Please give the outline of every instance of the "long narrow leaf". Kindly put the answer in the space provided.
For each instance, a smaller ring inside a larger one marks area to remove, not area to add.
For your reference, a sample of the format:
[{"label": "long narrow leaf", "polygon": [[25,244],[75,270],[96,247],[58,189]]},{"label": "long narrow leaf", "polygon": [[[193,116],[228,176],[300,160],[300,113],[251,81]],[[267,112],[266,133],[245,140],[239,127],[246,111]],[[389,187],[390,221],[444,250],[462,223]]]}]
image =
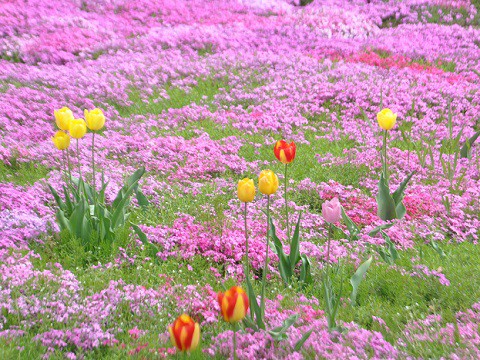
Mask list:
[{"label": "long narrow leaf", "polygon": [[372,262],[373,258],[371,256],[370,258],[360,265],[350,280],[350,282],[352,286],[351,301],[351,306],[355,306],[359,286],[363,279],[365,274]]},{"label": "long narrow leaf", "polygon": [[299,235],[301,216],[301,212],[300,212],[291,243],[290,248],[289,260],[291,268],[291,273],[293,274],[296,264],[300,261],[299,242]]},{"label": "long narrow leaf", "polygon": [[290,261],[284,252],[283,245],[280,240],[276,235],[276,231],[271,216],[268,220],[270,225],[269,227],[270,237],[272,238],[276,253],[279,259],[279,271],[283,281],[287,284],[289,284],[292,274]]},{"label": "long narrow leaf", "polygon": [[378,234],[381,230],[387,229],[393,226],[395,224],[393,223],[386,223],[388,224],[383,224],[379,226],[376,227],[369,232],[369,236],[373,237],[374,236]]},{"label": "long narrow leaf", "polygon": [[143,208],[148,207],[150,203],[149,202],[145,195],[143,193],[138,187],[135,191],[136,198],[138,202],[139,205]]},{"label": "long narrow leaf", "polygon": [[380,180],[378,184],[379,191],[376,197],[377,205],[378,206],[377,213],[380,218],[385,221],[392,220],[396,218],[395,202],[391,195],[390,196],[390,191],[382,172]]},{"label": "long narrow leaf", "polygon": [[64,210],[59,209],[56,214],[56,217],[60,227],[60,230],[64,230],[67,229],[71,234],[71,228],[69,220],[66,217],[63,211]]},{"label": "long narrow leaf", "polygon": [[300,281],[305,285],[312,283],[311,268],[311,264],[309,258],[304,254],[301,255],[302,264],[300,270]]},{"label": "long narrow leaf", "polygon": [[305,342],[307,341],[314,329],[313,328],[309,330],[297,341],[297,342],[294,347],[294,351],[300,351]]},{"label": "long narrow leaf", "polygon": [[480,131],[477,131],[473,136],[466,140],[460,151],[461,158],[468,158],[471,151],[471,148],[474,143],[480,136]]},{"label": "long narrow leaf", "polygon": [[299,315],[297,314],[293,314],[288,318],[283,321],[282,326],[273,329],[268,331],[268,332],[272,337],[274,340],[278,341],[286,339],[286,332],[291,326],[295,324],[295,323],[299,317]]},{"label": "long narrow leaf", "polygon": [[343,205],[341,209],[342,211],[342,218],[345,223],[350,234],[350,237],[349,235],[350,240],[354,240],[354,237],[360,233],[360,229],[358,227],[353,221],[346,213],[343,207]]},{"label": "long narrow leaf", "polygon": [[65,210],[65,205],[64,203],[54,188],[49,184],[48,185],[48,186],[52,194],[53,195],[58,207],[62,210]]},{"label": "long narrow leaf", "polygon": [[404,191],[408,183],[416,171],[413,171],[406,177],[392,195],[392,197],[395,203],[395,205],[399,204],[403,199],[404,195]]},{"label": "long narrow leaf", "polygon": [[141,167],[133,174],[129,177],[128,177],[126,182],[125,184],[121,189],[114,200],[112,205],[114,208],[118,207],[119,203],[127,196],[126,194],[131,187],[132,191],[136,190],[138,182],[145,172],[145,168]]},{"label": "long narrow leaf", "polygon": [[252,309],[255,316],[255,322],[256,326],[261,329],[265,329],[265,325],[263,321],[260,307],[257,301],[257,299],[254,290],[250,281],[250,278],[248,273],[246,277],[247,287],[247,292],[252,313]]}]

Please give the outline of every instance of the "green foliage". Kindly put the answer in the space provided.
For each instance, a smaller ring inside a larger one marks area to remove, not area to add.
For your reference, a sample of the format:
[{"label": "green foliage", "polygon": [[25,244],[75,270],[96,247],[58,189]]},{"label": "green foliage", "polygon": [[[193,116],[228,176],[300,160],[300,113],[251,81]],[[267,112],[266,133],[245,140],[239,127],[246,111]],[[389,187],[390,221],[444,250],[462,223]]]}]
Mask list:
[{"label": "green foliage", "polygon": [[11,158],[10,165],[5,164],[2,162],[0,162],[0,182],[11,182],[18,185],[27,185],[34,184],[35,182],[44,178],[48,175],[50,169],[42,165],[29,162],[18,162],[14,159]]},{"label": "green foliage", "polygon": [[392,265],[393,265],[398,258],[399,256],[394,243],[393,243],[388,235],[382,230],[380,232],[385,241],[385,245],[383,247],[381,246],[375,246],[375,248],[381,257],[387,264]]},{"label": "green foliage", "polygon": [[287,339],[286,331],[292,326],[294,325],[299,316],[298,314],[294,314],[289,317],[283,321],[282,325],[273,329],[268,331],[268,332],[272,337],[275,341],[279,341]]},{"label": "green foliage", "polygon": [[333,284],[333,279],[337,278],[340,274],[344,275],[338,262],[337,265],[333,272],[333,276],[327,264],[322,280],[322,286],[325,305],[325,310],[327,321],[329,331],[337,331],[342,332],[343,330],[341,326],[337,326],[336,320],[339,309],[341,303],[343,288],[343,277],[339,280],[340,288],[336,290]]},{"label": "green foliage", "polygon": [[471,154],[471,148],[474,143],[480,136],[480,131],[477,131],[473,136],[466,140],[460,151],[460,157],[463,158],[470,158]]},{"label": "green foliage", "polygon": [[[129,214],[127,211],[130,201],[131,195],[135,193],[139,204],[142,206],[148,206],[148,201],[139,188],[138,182],[145,172],[145,168],[141,168],[128,178],[125,185],[119,191],[112,204],[108,205],[105,202],[105,191],[108,183],[104,183],[103,178],[100,191],[98,191],[84,182],[82,178],[78,179],[72,179],[73,184],[63,185],[64,197],[63,201],[56,191],[49,184],[49,187],[56,201],[58,208],[56,215],[57,221],[61,230],[67,232],[72,236],[80,239],[86,250],[93,250],[97,244],[106,243],[111,246],[115,239],[115,232],[127,224]],[[135,230],[143,240],[145,235],[144,235],[137,226]]]},{"label": "green foliage", "polygon": [[[332,225],[334,229],[342,234],[346,238],[351,242],[355,241],[359,239],[358,235],[360,234],[360,229],[346,213],[342,206],[342,219],[347,227],[349,234],[345,233],[342,229],[334,225]],[[378,234],[382,230],[388,229],[394,225],[394,223],[387,223],[378,226],[374,228],[369,232],[369,236],[374,236]]]},{"label": "green foliage", "polygon": [[228,88],[227,79],[208,78],[204,79],[199,78],[196,85],[191,88],[189,92],[180,89],[167,84],[165,89],[169,98],[160,99],[160,92],[156,91],[150,96],[146,97],[144,93],[139,89],[133,88],[129,95],[129,99],[133,104],[125,106],[126,105],[113,104],[122,117],[128,117],[133,114],[159,114],[172,108],[181,108],[192,103],[199,104],[205,96],[209,102],[218,93],[220,88]]},{"label": "green foliage", "polygon": [[270,246],[274,252],[279,258],[279,272],[286,286],[291,284],[292,278],[295,274],[295,270],[301,259],[300,272],[297,279],[300,281],[302,287],[304,287],[312,282],[312,278],[310,270],[310,261],[307,256],[299,253],[299,238],[301,214],[300,212],[298,219],[290,245],[290,254],[286,255],[283,248],[283,245],[279,238],[277,237],[275,227],[271,218],[269,216],[269,235],[273,240],[273,244],[270,243]]},{"label": "green foliage", "polygon": [[406,209],[402,202],[404,195],[404,191],[408,183],[415,172],[415,171],[407,176],[394,193],[391,196],[389,187],[388,182],[385,178],[383,172],[378,185],[379,189],[376,199],[378,207],[377,213],[380,218],[385,221],[396,219],[402,219],[406,213]]},{"label": "green foliage", "polygon": [[365,274],[370,266],[372,262],[373,258],[369,257],[365,262],[361,264],[353,276],[351,277],[350,282],[352,286],[352,291],[350,299],[351,299],[351,306],[355,306],[356,302],[356,298],[358,291],[359,286],[363,279]]}]

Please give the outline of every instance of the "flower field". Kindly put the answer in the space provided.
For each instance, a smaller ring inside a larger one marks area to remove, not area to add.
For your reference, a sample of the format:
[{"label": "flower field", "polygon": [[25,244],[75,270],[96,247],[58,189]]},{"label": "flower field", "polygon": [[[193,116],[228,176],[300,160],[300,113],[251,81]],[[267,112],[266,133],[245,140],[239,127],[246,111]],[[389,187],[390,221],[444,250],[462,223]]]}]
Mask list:
[{"label": "flower field", "polygon": [[0,1],[0,359],[127,359],[480,359],[480,248],[480,56],[480,1],[468,0],[29,0]]}]

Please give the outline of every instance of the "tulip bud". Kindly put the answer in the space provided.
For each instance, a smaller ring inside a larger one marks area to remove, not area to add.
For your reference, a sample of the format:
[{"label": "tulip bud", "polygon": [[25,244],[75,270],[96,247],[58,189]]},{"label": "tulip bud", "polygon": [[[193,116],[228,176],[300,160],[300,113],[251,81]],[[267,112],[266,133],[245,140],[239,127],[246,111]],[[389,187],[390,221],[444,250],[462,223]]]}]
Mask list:
[{"label": "tulip bud", "polygon": [[342,214],[342,208],[338,198],[334,197],[331,201],[325,201],[322,205],[322,214],[326,221],[333,224],[334,223],[338,222],[341,218]]},{"label": "tulip bud", "polygon": [[75,119],[70,122],[70,129],[69,127],[70,136],[76,139],[80,139],[81,138],[85,135],[87,130],[85,121],[82,119]]},{"label": "tulip bud", "polygon": [[95,131],[102,129],[105,123],[105,117],[101,109],[96,108],[90,111],[86,110],[84,110],[84,114],[87,126],[90,130]]},{"label": "tulip bud", "polygon": [[187,351],[196,349],[199,343],[200,339],[200,329],[199,324],[194,322],[192,318],[186,314],[182,314],[181,316],[177,318],[173,324],[168,328],[170,335],[171,340],[174,345],[181,351]]},{"label": "tulip bud", "polygon": [[58,150],[64,150],[68,148],[70,144],[70,136],[62,131],[57,131],[52,139],[53,142],[55,146]]},{"label": "tulip bud", "polygon": [[380,127],[385,130],[391,130],[394,126],[396,122],[397,114],[392,112],[389,108],[385,108],[377,114],[377,120]]},{"label": "tulip bud", "polygon": [[246,315],[248,311],[249,305],[249,300],[247,295],[242,288],[237,286],[233,286],[228,290],[224,293],[220,292],[218,294],[218,302],[223,316],[225,321],[232,323],[238,322],[243,319]]},{"label": "tulip bud", "polygon": [[286,164],[290,163],[294,160],[296,153],[296,146],[294,142],[292,141],[289,145],[286,141],[282,140],[279,140],[275,145],[274,149],[274,153],[277,159],[283,163]]},{"label": "tulip bud", "polygon": [[259,189],[261,193],[266,195],[270,195],[274,194],[277,190],[279,186],[279,181],[277,176],[273,171],[269,170],[262,170],[259,176]]},{"label": "tulip bud", "polygon": [[256,191],[255,186],[253,180],[248,178],[244,178],[244,179],[239,181],[238,184],[237,190],[238,198],[243,202],[252,202],[254,199]]},{"label": "tulip bud", "polygon": [[54,114],[56,122],[57,127],[62,130],[66,130],[65,131],[69,130],[70,124],[70,123],[74,118],[74,116],[72,112],[69,108],[65,107],[62,108],[57,110],[54,110]]}]

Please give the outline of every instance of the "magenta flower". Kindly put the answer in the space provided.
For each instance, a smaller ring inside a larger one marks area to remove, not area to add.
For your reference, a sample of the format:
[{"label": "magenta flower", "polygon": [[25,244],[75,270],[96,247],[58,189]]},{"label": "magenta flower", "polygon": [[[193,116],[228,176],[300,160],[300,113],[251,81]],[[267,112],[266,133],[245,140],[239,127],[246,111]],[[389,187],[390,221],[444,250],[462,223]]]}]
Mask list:
[{"label": "magenta flower", "polygon": [[329,201],[325,201],[322,205],[322,214],[326,221],[333,224],[339,221],[341,217],[341,205],[338,199],[336,197]]}]

